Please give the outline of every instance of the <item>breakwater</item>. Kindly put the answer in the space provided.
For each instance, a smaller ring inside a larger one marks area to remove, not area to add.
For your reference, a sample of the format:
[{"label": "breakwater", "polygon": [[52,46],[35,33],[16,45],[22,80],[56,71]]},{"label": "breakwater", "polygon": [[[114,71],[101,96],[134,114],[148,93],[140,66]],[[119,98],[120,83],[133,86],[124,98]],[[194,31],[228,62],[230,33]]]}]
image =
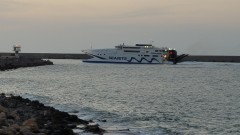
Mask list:
[{"label": "breakwater", "polygon": [[[74,54],[58,53],[21,53],[19,54],[21,57],[28,58],[33,58],[48,59],[86,59],[91,58],[91,56],[84,54]],[[12,53],[0,53],[0,57],[3,56],[10,56],[15,54]]]},{"label": "breakwater", "polygon": [[[49,59],[86,59],[91,58],[91,56],[84,54],[75,54],[57,53],[21,53],[20,56],[27,58],[32,58]],[[205,55],[189,55],[189,56],[182,59],[182,61],[189,61],[206,62],[235,62],[240,63],[240,56],[223,56]],[[3,56],[9,56],[14,54],[12,53],[0,53],[0,57]]]},{"label": "breakwater", "polygon": [[22,67],[29,67],[40,66],[49,65],[53,65],[53,62],[52,62],[48,60],[43,60],[39,58],[21,58],[23,57],[17,58],[13,56],[6,56],[4,57],[0,57],[0,71],[8,70],[10,69],[14,69]]},{"label": "breakwater", "polygon": [[218,56],[202,55],[189,55],[189,56],[182,59],[182,61],[190,61],[205,62],[231,62],[240,63],[240,56]]}]

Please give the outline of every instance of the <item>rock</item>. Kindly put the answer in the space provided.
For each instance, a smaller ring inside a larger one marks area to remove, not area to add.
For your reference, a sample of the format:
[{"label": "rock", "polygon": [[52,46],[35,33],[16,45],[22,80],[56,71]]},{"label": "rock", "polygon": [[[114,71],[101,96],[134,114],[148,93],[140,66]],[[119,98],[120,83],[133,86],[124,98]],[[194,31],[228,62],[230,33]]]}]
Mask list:
[{"label": "rock", "polygon": [[30,131],[31,130],[27,127],[20,127],[20,133],[24,135],[34,135],[34,133]]},{"label": "rock", "polygon": [[38,126],[35,119],[33,118],[31,119],[29,119],[24,122],[23,123],[22,125],[27,128],[31,131],[34,132],[38,132]]},{"label": "rock", "polygon": [[51,107],[44,106],[43,104],[38,101],[30,101],[29,99],[25,99],[19,96],[15,96],[11,95],[7,97],[5,94],[0,94],[0,135],[75,135],[72,129],[76,128],[76,125],[83,125],[82,131],[90,132],[99,134],[103,134],[104,130],[103,130],[96,124],[91,124],[87,121],[79,119],[76,115],[70,115],[66,112],[62,112]]},{"label": "rock", "polygon": [[9,119],[13,119],[14,120],[15,119],[14,116],[13,116],[10,114],[8,114],[6,118]]},{"label": "rock", "polygon": [[12,119],[7,119],[7,124],[9,125],[13,125],[14,124],[14,120]]},{"label": "rock", "polygon": [[10,112],[9,116],[10,114],[12,116],[14,120],[19,120],[20,118],[20,117],[17,112],[17,110],[12,110],[14,111]]},{"label": "rock", "polygon": [[1,112],[0,115],[1,120],[2,119],[6,119],[6,113],[5,112]]},{"label": "rock", "polygon": [[74,124],[68,124],[67,126],[72,129],[76,128],[77,126]]},{"label": "rock", "polygon": [[16,124],[14,124],[11,126],[15,131],[20,132],[20,126]]},{"label": "rock", "polygon": [[0,105],[0,114],[2,112],[6,112],[6,108]]},{"label": "rock", "polygon": [[0,115],[0,127],[5,126],[7,125],[6,116],[5,112],[1,112]]},{"label": "rock", "polygon": [[14,124],[10,126],[5,130],[7,130],[11,133],[15,135],[21,134],[20,133],[20,127],[18,125]]},{"label": "rock", "polygon": [[98,125],[89,125],[86,127],[86,131],[91,132],[97,134],[103,135],[104,131],[103,129],[100,129]]},{"label": "rock", "polygon": [[14,134],[9,134],[6,130],[2,129],[0,129],[0,135],[12,135]]}]

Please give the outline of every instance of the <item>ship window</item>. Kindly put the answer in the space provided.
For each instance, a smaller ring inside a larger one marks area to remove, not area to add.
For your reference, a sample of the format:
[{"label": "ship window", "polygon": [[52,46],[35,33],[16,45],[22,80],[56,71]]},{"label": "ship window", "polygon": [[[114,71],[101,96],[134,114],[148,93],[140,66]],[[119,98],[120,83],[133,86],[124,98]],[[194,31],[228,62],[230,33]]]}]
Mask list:
[{"label": "ship window", "polygon": [[155,52],[158,52],[158,50],[155,50]]},{"label": "ship window", "polygon": [[146,53],[149,53],[149,51],[146,51]]},{"label": "ship window", "polygon": [[140,53],[140,51],[136,50],[124,50],[124,52],[131,52]]},{"label": "ship window", "polygon": [[149,55],[144,55],[144,57],[149,57]]},{"label": "ship window", "polygon": [[140,49],[140,47],[122,47],[125,49]]},{"label": "ship window", "polygon": [[152,44],[136,44],[136,46],[152,46]]},{"label": "ship window", "polygon": [[153,57],[158,57],[158,55],[153,55]]}]

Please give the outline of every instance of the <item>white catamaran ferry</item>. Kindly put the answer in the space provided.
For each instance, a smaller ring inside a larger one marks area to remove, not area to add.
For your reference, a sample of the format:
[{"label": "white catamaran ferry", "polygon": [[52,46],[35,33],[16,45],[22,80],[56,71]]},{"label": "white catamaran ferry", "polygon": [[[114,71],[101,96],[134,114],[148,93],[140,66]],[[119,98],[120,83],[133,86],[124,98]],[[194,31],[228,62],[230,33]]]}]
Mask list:
[{"label": "white catamaran ferry", "polygon": [[165,47],[160,48],[156,47],[151,44],[137,44],[134,46],[127,45],[121,44],[122,45],[118,45],[111,49],[98,49],[82,50],[84,51],[82,52],[92,57],[89,59],[84,59],[83,62],[96,63],[114,63],[135,64],[159,64],[168,63],[170,62],[176,64],[177,62],[175,61],[177,57],[177,51],[174,49],[169,48]]}]

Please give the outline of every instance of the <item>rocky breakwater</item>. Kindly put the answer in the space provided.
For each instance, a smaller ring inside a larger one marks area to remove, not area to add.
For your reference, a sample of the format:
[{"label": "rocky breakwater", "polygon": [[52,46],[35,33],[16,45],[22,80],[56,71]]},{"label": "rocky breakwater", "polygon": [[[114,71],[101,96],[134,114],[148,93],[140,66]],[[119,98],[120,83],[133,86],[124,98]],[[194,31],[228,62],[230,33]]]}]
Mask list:
[{"label": "rocky breakwater", "polygon": [[43,60],[39,58],[25,58],[19,57],[21,58],[9,57],[0,57],[0,71],[6,71],[4,70],[14,69],[22,67],[29,67],[40,66],[49,65],[53,65],[53,63],[51,61],[47,60]]},{"label": "rocky breakwater", "polygon": [[79,131],[84,132],[91,132],[97,134],[103,134],[104,130],[103,130],[96,125],[92,124],[88,121],[82,120],[77,117],[78,116],[73,115],[69,115],[68,113],[57,110],[52,107],[45,106],[37,101],[30,101],[29,99],[25,99],[19,96],[0,94],[0,135],[75,135],[78,133],[74,133],[72,129],[75,129],[79,127]]}]

